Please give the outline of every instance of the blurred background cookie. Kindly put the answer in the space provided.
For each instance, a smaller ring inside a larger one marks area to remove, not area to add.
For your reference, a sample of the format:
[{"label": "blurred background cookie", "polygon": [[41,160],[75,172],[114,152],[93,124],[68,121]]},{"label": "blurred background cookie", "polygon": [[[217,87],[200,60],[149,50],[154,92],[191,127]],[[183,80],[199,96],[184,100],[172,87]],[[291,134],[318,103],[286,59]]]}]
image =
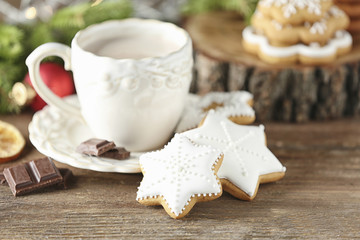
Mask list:
[{"label": "blurred background cookie", "polygon": [[261,13],[270,18],[274,19],[282,24],[290,24],[295,25],[300,24],[306,21],[311,22],[315,22],[321,20],[333,4],[332,0],[301,1],[294,1],[272,0],[260,0],[257,6],[257,8]]},{"label": "blurred background cookie", "polygon": [[297,63],[315,65],[331,63],[341,55],[343,55],[350,51],[352,44],[352,36],[344,30],[349,26],[349,18],[346,13],[334,5],[332,1],[326,0],[292,1],[293,0],[260,0],[255,13],[252,17],[251,26],[246,27],[243,31],[243,48],[250,53],[257,55],[262,61],[273,64],[288,64]]},{"label": "blurred background cookie", "polygon": [[262,33],[266,36],[271,45],[276,46],[288,46],[300,43],[304,43],[308,45],[311,43],[316,42],[321,45],[325,45],[329,39],[333,37],[336,31],[346,29],[349,25],[349,17],[341,10],[337,6],[332,6],[324,16],[324,18],[317,22],[310,22],[306,21],[298,25],[283,24],[274,19],[268,18],[259,11],[256,12],[251,19],[251,23],[257,32]]}]

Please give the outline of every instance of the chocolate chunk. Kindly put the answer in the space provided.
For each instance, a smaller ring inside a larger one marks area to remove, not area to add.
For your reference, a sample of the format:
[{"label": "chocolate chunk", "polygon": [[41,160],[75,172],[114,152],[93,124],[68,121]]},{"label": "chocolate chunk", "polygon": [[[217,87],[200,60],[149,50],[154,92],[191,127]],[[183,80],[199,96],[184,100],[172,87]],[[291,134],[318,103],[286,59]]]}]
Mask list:
[{"label": "chocolate chunk", "polygon": [[3,173],[6,180],[14,196],[16,196],[42,189],[48,186],[55,185],[63,181],[63,178],[58,170],[50,158],[46,157],[44,158],[38,159],[27,163],[4,169]]},{"label": "chocolate chunk", "polygon": [[58,186],[62,189],[68,189],[71,181],[73,177],[73,174],[71,170],[66,168],[59,168],[59,171],[63,178],[63,181],[58,184]]},{"label": "chocolate chunk", "polygon": [[3,174],[4,173],[0,173],[0,184],[6,184],[7,183],[5,178]]},{"label": "chocolate chunk", "polygon": [[116,159],[118,160],[122,160],[126,159],[130,157],[130,152],[128,152],[125,148],[117,147],[115,148],[110,150],[100,155],[99,157],[110,158]]},{"label": "chocolate chunk", "polygon": [[80,153],[91,155],[98,156],[114,148],[115,146],[114,142],[110,142],[106,140],[99,139],[93,138],[81,143],[77,148],[76,151]]}]

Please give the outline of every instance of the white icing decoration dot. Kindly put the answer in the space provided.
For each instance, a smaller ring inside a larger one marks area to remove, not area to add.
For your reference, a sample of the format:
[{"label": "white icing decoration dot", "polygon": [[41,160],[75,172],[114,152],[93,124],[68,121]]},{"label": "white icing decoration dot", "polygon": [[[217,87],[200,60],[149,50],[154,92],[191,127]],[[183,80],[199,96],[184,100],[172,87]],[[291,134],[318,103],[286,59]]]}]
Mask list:
[{"label": "white icing decoration dot", "polygon": [[283,29],[283,28],[282,24],[276,21],[277,20],[273,20],[271,21],[275,28],[275,29],[279,31]]},{"label": "white icing decoration dot", "polygon": [[323,35],[325,32],[327,28],[326,24],[323,20],[322,22],[317,22],[313,23],[313,24],[310,28],[309,30],[311,34],[319,34]]},{"label": "white icing decoration dot", "polygon": [[336,17],[340,17],[346,15],[345,12],[340,9],[336,6],[335,5],[333,6],[329,9],[329,13],[333,16]]}]

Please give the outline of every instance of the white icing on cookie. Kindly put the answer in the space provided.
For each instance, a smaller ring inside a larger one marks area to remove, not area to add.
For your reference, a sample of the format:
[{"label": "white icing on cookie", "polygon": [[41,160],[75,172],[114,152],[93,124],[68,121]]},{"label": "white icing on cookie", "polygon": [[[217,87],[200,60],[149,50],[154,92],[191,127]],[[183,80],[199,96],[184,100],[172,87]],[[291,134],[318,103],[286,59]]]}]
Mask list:
[{"label": "white icing on cookie", "polygon": [[311,42],[309,45],[309,47],[314,48],[319,48],[322,46],[317,42]]},{"label": "white icing on cookie", "polygon": [[329,14],[332,16],[337,17],[341,17],[345,15],[346,15],[344,11],[339,8],[335,5],[333,5],[329,10]]},{"label": "white icing on cookie", "polygon": [[[308,22],[304,22],[304,27],[309,28],[309,32],[312,34],[319,34],[323,35],[327,29],[327,24],[328,24],[324,18],[323,20],[319,22],[315,22],[312,24],[311,24]],[[274,19],[270,21],[274,26],[277,31],[281,31],[284,27],[283,24],[282,24]],[[293,28],[293,26],[289,24],[286,24],[285,27],[288,28]],[[258,32],[258,29],[257,30]]]},{"label": "white icing on cookie", "polygon": [[254,15],[256,15],[260,18],[263,18],[264,16],[260,11],[256,10],[255,9]]},{"label": "white icing on cookie", "polygon": [[338,31],[335,33],[335,37],[340,39],[344,37],[344,32],[342,31]]},{"label": "white icing on cookie", "polygon": [[209,196],[221,194],[222,190],[220,181],[218,181],[214,168],[222,154],[221,151],[215,149],[209,146],[197,146],[184,136],[176,134],[169,144],[163,149],[159,151],[147,153],[142,155],[139,160],[144,173],[144,176],[137,193],[137,200],[142,200],[148,198],[154,198],[162,196],[171,210],[176,216],[180,215],[188,204],[192,197],[199,196]]},{"label": "white icing on cookie", "polygon": [[[341,32],[342,37],[337,37],[329,40],[327,44],[323,46],[316,49],[306,45],[302,44],[298,44],[286,47],[278,47],[270,45],[266,37],[253,33],[255,32],[253,28],[249,26],[244,29],[242,33],[243,38],[246,42],[260,46],[259,47],[261,52],[269,56],[282,58],[289,57],[296,55],[300,55],[313,58],[325,58],[331,56],[336,55],[338,49],[350,47],[352,44],[352,37],[347,31],[341,30],[336,32]],[[340,34],[335,32],[336,36],[340,36]]]},{"label": "white icing on cookie", "polygon": [[175,132],[179,133],[196,127],[204,117],[206,113],[205,109],[213,103],[223,104],[224,106],[215,108],[215,110],[226,117],[235,116],[244,116],[255,117],[255,112],[247,103],[253,99],[253,94],[246,91],[235,91],[231,92],[211,92],[202,97],[193,94],[189,94],[183,113]]},{"label": "white icing on cookie", "polygon": [[223,162],[218,172],[218,176],[228,180],[251,197],[256,193],[257,185],[260,175],[279,172],[285,172],[286,170],[275,156],[270,151],[266,146],[265,140],[264,127],[238,125],[211,110],[208,114],[202,126],[198,128],[182,133],[194,142],[198,144],[211,145],[224,153],[224,157]]},{"label": "white icing on cookie", "polygon": [[319,21],[321,22],[317,22],[313,23],[309,30],[311,34],[319,34],[323,35],[325,32],[327,28],[326,22],[324,21]]},{"label": "white icing on cookie", "polygon": [[280,31],[281,30],[283,29],[283,25],[277,21],[273,19],[272,21],[271,21],[274,26],[275,26],[276,30]]},{"label": "white icing on cookie", "polygon": [[289,18],[293,15],[296,14],[298,9],[306,9],[309,13],[317,15],[321,15],[322,11],[322,9],[321,2],[325,0],[260,0],[259,4],[260,4],[266,7],[272,7],[270,6],[281,7],[284,17]]}]

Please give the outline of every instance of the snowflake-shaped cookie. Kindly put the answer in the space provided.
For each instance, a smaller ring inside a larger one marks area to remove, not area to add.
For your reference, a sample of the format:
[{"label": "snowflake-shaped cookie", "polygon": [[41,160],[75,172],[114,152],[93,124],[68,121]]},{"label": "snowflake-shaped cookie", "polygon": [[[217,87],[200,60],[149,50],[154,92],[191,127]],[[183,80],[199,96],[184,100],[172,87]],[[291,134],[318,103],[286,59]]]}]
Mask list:
[{"label": "snowflake-shaped cookie", "polygon": [[285,168],[266,146],[266,141],[263,126],[244,126],[235,124],[226,118],[210,110],[207,116],[201,127],[182,133],[194,142],[198,144],[211,145],[224,153],[224,157],[222,165],[219,170],[218,175],[220,177],[224,190],[236,197],[245,200],[252,200],[256,195],[260,183],[272,182],[282,178],[285,173]]},{"label": "snowflake-shaped cookie", "polygon": [[175,131],[175,132],[179,133],[191,129],[196,128],[209,110],[214,109],[220,114],[228,118],[232,121],[238,124],[248,124],[252,123],[255,119],[255,113],[251,106],[252,106],[253,102],[253,95],[246,91],[235,91],[231,92],[211,92],[201,97],[193,94],[189,94],[182,116]]},{"label": "snowflake-shaped cookie", "polygon": [[222,162],[223,154],[218,150],[210,146],[198,146],[191,142],[187,137],[176,134],[169,144],[162,150],[145,154],[141,156],[139,160],[144,176],[137,193],[137,201],[145,205],[162,205],[169,215],[174,218],[180,218],[186,215],[192,208],[196,202],[213,200],[221,196],[222,192],[222,187],[219,179],[216,174]]}]

